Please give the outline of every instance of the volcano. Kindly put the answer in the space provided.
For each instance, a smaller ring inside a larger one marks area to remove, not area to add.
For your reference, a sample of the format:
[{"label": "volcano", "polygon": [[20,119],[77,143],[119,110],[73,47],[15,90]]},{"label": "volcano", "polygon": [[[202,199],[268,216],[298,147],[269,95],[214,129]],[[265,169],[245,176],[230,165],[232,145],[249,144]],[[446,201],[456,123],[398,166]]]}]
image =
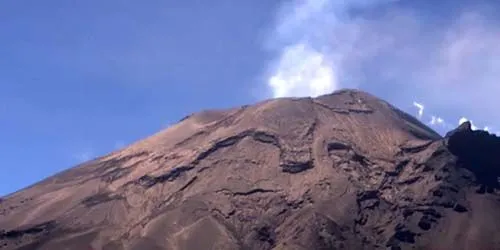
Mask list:
[{"label": "volcano", "polygon": [[177,249],[181,250],[214,249],[272,249],[276,250],[295,249],[500,249],[500,196],[499,185],[500,139],[484,131],[474,131],[468,122],[442,137],[418,120],[377,97],[362,91],[346,89],[315,98],[280,98],[231,109],[204,111],[190,115],[171,127],[123,149],[71,168],[24,189],[0,199],[0,249],[144,250]]}]

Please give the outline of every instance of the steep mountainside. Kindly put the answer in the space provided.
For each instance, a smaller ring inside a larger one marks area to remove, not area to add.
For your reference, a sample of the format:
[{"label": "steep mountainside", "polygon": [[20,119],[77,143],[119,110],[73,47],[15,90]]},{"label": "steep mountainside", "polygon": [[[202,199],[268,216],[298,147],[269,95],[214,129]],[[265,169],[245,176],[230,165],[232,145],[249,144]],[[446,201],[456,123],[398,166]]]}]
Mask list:
[{"label": "steep mountainside", "polygon": [[500,249],[500,206],[499,177],[500,139],[483,131],[472,131],[467,122],[443,138],[411,116],[367,93],[354,90],[344,90],[316,98],[281,98],[233,109],[201,112],[187,117],[174,126],[124,149],[72,168],[0,200],[0,249],[96,249],[190,249],[474,249]]}]

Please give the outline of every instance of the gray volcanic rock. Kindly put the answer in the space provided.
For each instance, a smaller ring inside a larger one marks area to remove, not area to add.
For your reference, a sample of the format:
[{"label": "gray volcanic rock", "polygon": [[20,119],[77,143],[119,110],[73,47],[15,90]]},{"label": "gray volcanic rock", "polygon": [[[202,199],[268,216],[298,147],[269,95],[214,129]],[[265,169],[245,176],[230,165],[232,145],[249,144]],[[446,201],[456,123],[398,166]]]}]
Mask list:
[{"label": "gray volcanic rock", "polygon": [[484,132],[467,129],[466,125],[443,138],[411,116],[372,95],[357,90],[344,90],[316,98],[284,98],[265,101],[254,105],[225,110],[200,112],[187,117],[174,126],[124,149],[72,168],[0,200],[0,249],[128,249],[418,249],[500,249],[500,194],[498,187],[499,139]]}]

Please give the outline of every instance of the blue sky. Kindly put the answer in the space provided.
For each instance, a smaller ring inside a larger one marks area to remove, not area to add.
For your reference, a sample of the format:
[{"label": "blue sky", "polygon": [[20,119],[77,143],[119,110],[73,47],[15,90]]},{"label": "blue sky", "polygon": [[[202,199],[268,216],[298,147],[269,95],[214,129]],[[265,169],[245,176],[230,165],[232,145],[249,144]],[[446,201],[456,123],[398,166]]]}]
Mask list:
[{"label": "blue sky", "polygon": [[496,16],[499,6],[492,1],[430,1],[358,0],[347,1],[325,0],[261,1],[246,0],[184,1],[165,0],[137,1],[126,0],[89,1],[22,1],[6,0],[0,2],[0,168],[0,195],[12,192],[80,162],[109,152],[159,131],[188,114],[203,109],[228,107],[245,104],[272,97],[317,95],[347,87],[367,90],[418,116],[419,107],[425,107],[420,118],[441,132],[456,126],[461,117],[471,118],[478,127],[500,128],[500,119],[493,116],[500,103],[496,96],[500,89],[497,82],[500,76],[500,27]]}]

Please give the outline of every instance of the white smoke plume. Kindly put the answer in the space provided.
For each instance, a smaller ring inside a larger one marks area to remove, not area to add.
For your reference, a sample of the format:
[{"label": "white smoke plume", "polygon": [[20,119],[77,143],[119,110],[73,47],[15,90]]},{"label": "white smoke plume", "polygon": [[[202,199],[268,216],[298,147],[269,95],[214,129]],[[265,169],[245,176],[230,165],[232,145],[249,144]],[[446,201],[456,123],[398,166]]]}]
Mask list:
[{"label": "white smoke plume", "polygon": [[348,57],[358,56],[353,46],[357,39],[358,31],[346,16],[351,8],[363,8],[393,1],[387,0],[360,0],[346,1],[324,0],[297,0],[284,5],[279,12],[277,20],[278,23],[273,38],[270,42],[271,46],[279,50],[279,56],[272,64],[271,74],[268,83],[272,90],[274,97],[293,96],[316,96],[331,92],[342,87],[356,84],[349,84],[349,75],[343,75],[345,63]]},{"label": "white smoke plume", "polygon": [[[500,105],[500,100],[497,96],[500,91],[500,59],[500,18],[495,12],[500,6],[494,2],[457,0],[457,2],[445,1],[442,7],[425,8],[421,1],[357,0],[292,0],[286,2],[278,12],[275,28],[265,46],[278,56],[271,61],[267,70],[268,85],[274,97],[295,96],[315,96],[328,93],[339,88],[360,88],[379,96],[401,107],[408,107],[408,101],[417,99],[441,118],[433,121],[437,124],[445,124],[447,120],[456,120],[464,115],[469,116],[479,124],[500,124],[500,118],[492,116]],[[423,107],[418,115],[422,118],[425,114]]]},{"label": "white smoke plume", "polygon": [[285,49],[282,57],[279,62],[279,67],[274,76],[269,79],[269,84],[273,89],[274,97],[297,96],[316,96],[336,90],[338,86],[334,71],[331,65],[322,54],[317,52],[303,44],[299,44]]}]

